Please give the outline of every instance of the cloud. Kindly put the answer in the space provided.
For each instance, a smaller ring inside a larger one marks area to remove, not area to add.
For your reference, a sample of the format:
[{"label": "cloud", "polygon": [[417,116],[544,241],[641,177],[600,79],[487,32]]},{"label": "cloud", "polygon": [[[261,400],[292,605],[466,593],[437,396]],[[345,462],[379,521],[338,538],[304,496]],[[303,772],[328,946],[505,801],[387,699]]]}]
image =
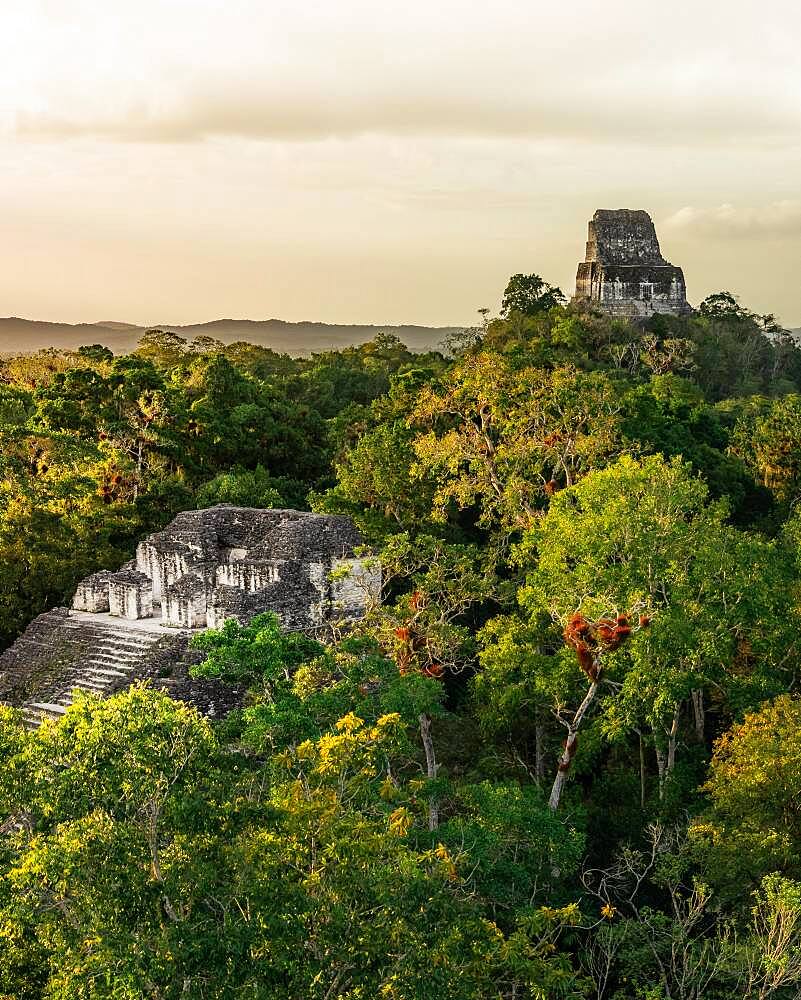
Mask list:
[{"label": "cloud", "polygon": [[667,219],[664,224],[666,228],[693,234],[733,238],[801,236],[801,200],[782,200],[754,208],[740,208],[728,202],[715,207],[699,208],[688,206],[682,208]]},{"label": "cloud", "polygon": [[575,83],[556,94],[551,87],[519,93],[499,92],[485,94],[466,88],[462,93],[440,86],[400,85],[397,92],[376,86],[361,92],[340,83],[332,88],[322,81],[318,89],[279,85],[259,90],[250,83],[239,89],[223,85],[176,94],[170,103],[137,102],[109,111],[64,112],[57,107],[17,113],[14,132],[24,138],[62,139],[86,137],[125,142],[186,143],[218,137],[234,137],[262,140],[305,141],[373,135],[405,137],[553,139],[652,145],[730,145],[745,141],[767,145],[797,144],[801,125],[801,110],[776,102],[768,106],[763,99],[742,97],[735,107],[727,94],[673,96],[669,101],[651,100],[651,114],[642,114],[641,95],[608,84],[587,89]]},{"label": "cloud", "polygon": [[[13,100],[0,103],[15,110],[14,132],[19,139],[91,138],[121,142],[190,143],[220,137],[293,142],[364,136],[533,139],[708,148],[752,144],[765,148],[798,145],[801,132],[801,76],[794,46],[801,23],[801,9],[789,0],[777,0],[775,32],[748,0],[730,0],[726,18],[695,0],[674,0],[670,14],[656,25],[650,7],[633,8],[629,0],[577,0],[571,5],[532,4],[517,0],[494,0],[493,5],[466,5],[458,0],[408,0],[402,6],[366,0],[341,0],[304,7],[277,0],[175,0],[170,5],[154,0],[48,2],[47,16],[30,14],[44,0],[4,0],[24,11],[30,45],[22,52],[10,41],[20,36],[21,26],[8,25],[6,50],[0,34],[0,96],[4,77]],[[758,24],[761,45],[753,44]]]}]

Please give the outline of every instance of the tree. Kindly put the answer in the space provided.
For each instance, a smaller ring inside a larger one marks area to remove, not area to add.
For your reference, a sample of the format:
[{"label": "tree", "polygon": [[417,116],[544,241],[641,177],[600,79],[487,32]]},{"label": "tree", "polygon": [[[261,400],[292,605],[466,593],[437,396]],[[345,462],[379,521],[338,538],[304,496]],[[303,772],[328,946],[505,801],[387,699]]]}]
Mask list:
[{"label": "tree", "polygon": [[298,632],[284,632],[275,613],[257,614],[245,627],[233,619],[228,619],[220,629],[203,631],[192,638],[193,647],[205,653],[202,663],[193,669],[194,676],[219,678],[231,682],[244,682],[259,689],[271,702],[276,700],[273,684],[290,682],[292,673],[299,665],[321,654],[324,648],[320,643]]},{"label": "tree", "polygon": [[274,480],[262,465],[257,465],[254,471],[235,468],[219,474],[198,488],[196,495],[196,507],[201,509],[224,503],[234,504],[240,506],[262,508],[283,507],[285,504]]},{"label": "tree", "polygon": [[[189,954],[180,929],[188,926],[196,899],[191,880],[202,882],[201,865],[192,872],[186,858],[206,856],[202,815],[214,782],[215,741],[207,723],[186,706],[140,687],[101,703],[92,697],[77,700],[59,724],[49,723],[20,739],[8,739],[22,727],[18,718],[4,717],[2,800],[12,819],[3,829],[3,848],[10,889],[3,897],[3,925],[17,928],[19,948],[27,940],[33,975],[44,979],[44,993],[58,992],[69,998],[139,996],[166,987],[163,974],[172,952]],[[180,976],[176,997],[185,982]]]},{"label": "tree", "polygon": [[105,362],[112,362],[114,358],[113,352],[108,347],[98,344],[79,346],[77,353],[81,356],[94,361]]},{"label": "tree", "polygon": [[576,908],[533,907],[511,918],[507,931],[487,917],[468,880],[470,859],[419,830],[414,783],[403,774],[404,727],[398,714],[383,714],[370,724],[351,711],[322,733],[284,748],[265,763],[220,746],[208,725],[193,710],[142,687],[103,701],[79,699],[60,720],[27,734],[14,712],[0,712],[0,801],[11,816],[0,832],[0,925],[0,983],[10,996],[28,999],[59,995],[67,1000],[202,996],[307,997],[311,1000],[381,995],[423,1000],[433,988],[446,1000],[582,995],[568,958],[556,948],[561,929],[577,920]]},{"label": "tree", "polygon": [[698,308],[700,315],[718,318],[728,318],[743,319],[749,314],[738,302],[736,296],[726,290],[720,292],[711,294],[702,301]]},{"label": "tree", "polygon": [[311,498],[315,510],[331,513],[345,513],[354,517],[362,530],[371,540],[379,540],[390,532],[415,530],[430,520],[434,486],[427,475],[412,476],[411,470],[416,458],[412,446],[414,433],[403,420],[388,420],[365,430],[335,464],[337,485],[324,496]]},{"label": "tree", "polygon": [[566,300],[564,295],[558,287],[548,284],[537,274],[515,274],[509,280],[503,294],[501,314],[506,319],[513,313],[519,313],[526,316],[533,316],[563,304]]},{"label": "tree", "polygon": [[461,509],[478,505],[481,526],[508,533],[531,525],[546,499],[619,451],[618,402],[612,385],[601,375],[581,373],[566,367],[551,372],[528,368],[518,369],[499,356],[485,353],[460,359],[438,386],[422,389],[411,419],[416,424],[432,428],[414,439],[419,475],[433,476],[436,482],[435,511],[444,520],[450,503]]},{"label": "tree", "polygon": [[774,874],[764,878],[760,887],[754,894],[755,902],[752,911],[751,932],[743,948],[747,974],[745,996],[764,1000],[792,987],[798,991],[801,980],[801,883]]},{"label": "tree", "polygon": [[[626,845],[605,869],[584,869],[581,878],[587,892],[598,899],[601,919],[592,932],[594,940],[586,963],[602,998],[616,971],[623,981],[647,982],[648,986],[638,995],[670,1000],[701,1000],[708,996],[734,996],[726,990],[734,978],[735,990],[740,970],[733,968],[731,925],[718,915],[710,887],[694,877],[689,869],[684,832],[655,824],[649,825],[642,850]],[[663,907],[652,906],[652,901],[657,894],[665,899]]]},{"label": "tree", "polygon": [[774,871],[799,880],[801,872],[801,700],[783,693],[747,715],[717,740],[705,789],[711,800],[710,808],[694,822],[692,830],[707,876],[713,883],[738,895],[744,884],[758,885],[764,875]]},{"label": "tree", "polygon": [[774,400],[757,398],[736,423],[732,435],[731,450],[752,470],[755,477],[765,487],[771,490],[784,509],[789,509],[797,503],[801,492],[801,395],[793,393]]},{"label": "tree", "polygon": [[[723,909],[710,886],[693,874],[685,831],[654,824],[648,828],[644,850],[626,846],[606,869],[584,869],[581,877],[586,890],[599,901],[603,919],[590,931],[590,946],[583,957],[601,999],[606,995],[607,986],[615,979],[659,982],[662,990],[654,995],[683,1000],[701,1000],[706,996],[743,997],[752,1000],[796,996],[801,976],[801,884],[777,875],[766,876],[750,896],[750,911],[744,906],[740,926]],[[659,895],[667,900],[667,907],[655,907],[652,900]]]},{"label": "tree", "polygon": [[473,546],[450,544],[432,536],[399,534],[387,540],[380,557],[384,587],[388,595],[402,591],[393,603],[386,601],[376,606],[367,617],[366,625],[394,661],[416,711],[425,759],[425,772],[429,787],[429,829],[437,829],[439,822],[439,797],[437,784],[440,768],[435,749],[432,721],[441,716],[444,696],[439,683],[450,673],[457,673],[464,667],[472,651],[470,635],[462,622],[468,609],[493,593],[493,570],[483,562],[479,552]]},{"label": "tree", "polygon": [[183,362],[187,353],[187,342],[185,338],[172,331],[157,328],[153,328],[146,331],[141,337],[136,349],[135,354],[160,368],[167,369],[173,368]]},{"label": "tree", "polygon": [[[588,475],[573,488],[556,494],[542,520],[524,535],[516,556],[527,572],[519,597],[520,608],[535,622],[545,614],[563,631],[567,647],[539,663],[551,678],[554,709],[568,731],[567,745],[554,784],[552,806],[558,806],[578,731],[597,699],[603,700],[604,726],[612,737],[645,723],[654,735],[662,785],[670,775],[675,759],[679,712],[694,690],[713,684],[726,691],[734,707],[744,699],[752,703],[786,682],[786,660],[795,630],[792,597],[787,593],[789,565],[776,546],[727,526],[725,506],[708,502],[708,489],[678,461],[668,463],[656,456],[638,462],[625,456],[608,469]],[[503,632],[520,628],[517,618],[487,632],[484,656],[493,658],[492,645],[509,643]],[[557,635],[544,629],[539,636],[540,653],[559,648]],[[584,687],[565,686],[565,662],[576,665]],[[766,636],[761,624],[768,619],[782,624]],[[624,646],[622,640],[647,624],[634,641]]]}]

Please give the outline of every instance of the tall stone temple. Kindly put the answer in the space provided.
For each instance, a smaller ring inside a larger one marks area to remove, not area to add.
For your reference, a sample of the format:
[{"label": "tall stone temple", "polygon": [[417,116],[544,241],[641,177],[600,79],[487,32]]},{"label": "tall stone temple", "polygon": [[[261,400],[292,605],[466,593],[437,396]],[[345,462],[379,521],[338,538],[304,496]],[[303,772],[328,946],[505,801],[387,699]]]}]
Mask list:
[{"label": "tall stone temple", "polygon": [[56,608],[37,617],[14,645],[0,655],[0,701],[22,708],[25,723],[33,727],[45,718],[57,718],[65,713],[77,690],[106,696],[144,679],[210,715],[222,714],[234,705],[241,693],[222,683],[192,679],[188,668],[201,657],[189,646],[192,635],[207,628],[221,628],[231,618],[244,625],[260,612],[273,611],[286,629],[316,633],[361,618],[380,597],[381,569],[376,562],[357,555],[361,537],[349,518],[278,509],[255,509],[223,505],[203,510],[182,512],[163,530],[140,541],[135,558],[118,570],[94,573],[79,584],[70,608]]},{"label": "tall stone temple", "polygon": [[693,312],[686,299],[686,287],[682,269],[669,263],[662,255],[653,222],[649,214],[642,210],[620,209],[616,210],[598,209],[589,223],[585,260],[578,265],[575,300],[584,300],[610,314],[635,319],[648,317],[656,313],[681,315]]}]

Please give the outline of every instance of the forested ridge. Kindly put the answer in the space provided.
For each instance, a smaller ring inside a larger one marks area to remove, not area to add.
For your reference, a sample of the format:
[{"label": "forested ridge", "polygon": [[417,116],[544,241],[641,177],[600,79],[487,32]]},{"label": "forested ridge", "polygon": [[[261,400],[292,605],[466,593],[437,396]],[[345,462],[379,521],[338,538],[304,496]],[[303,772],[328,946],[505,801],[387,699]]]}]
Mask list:
[{"label": "forested ridge", "polygon": [[384,570],[384,599],[360,622],[323,640],[283,632],[271,614],[197,635],[198,674],[248,686],[247,706],[214,723],[143,684],[105,701],[82,696],[61,721],[26,732],[13,708],[0,709],[0,1000],[381,1000],[516,1000],[563,997],[608,1000],[792,1000],[801,997],[801,613],[801,351],[773,317],[753,314],[727,292],[708,297],[692,317],[659,316],[640,326],[581,309],[533,274],[510,279],[500,311],[427,354],[414,354],[394,337],[298,359],[257,346],[149,331],[132,354],[116,357],[100,344],[0,360],[0,649],[12,642],[36,614],[68,600],[83,575],[126,562],[140,536],[163,527],[178,511],[223,503],[349,514]]}]

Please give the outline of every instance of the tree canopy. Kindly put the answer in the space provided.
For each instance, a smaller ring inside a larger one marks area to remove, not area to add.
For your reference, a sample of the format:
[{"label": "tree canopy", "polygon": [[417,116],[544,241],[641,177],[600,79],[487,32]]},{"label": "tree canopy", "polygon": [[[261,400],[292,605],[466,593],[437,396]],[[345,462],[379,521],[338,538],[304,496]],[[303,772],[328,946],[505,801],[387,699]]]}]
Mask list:
[{"label": "tree canopy", "polygon": [[162,528],[178,510],[216,505],[286,506],[351,516],[363,536],[362,559],[382,563],[383,594],[360,621],[310,635],[288,632],[271,613],[198,633],[192,643],[193,676],[235,686],[239,708],[210,720],[144,683],[102,701],[80,696],[61,719],[29,731],[14,708],[0,707],[0,1000],[424,1000],[579,1000],[797,1000],[801,986],[801,749],[799,609],[801,350],[772,315],[756,315],[726,291],[711,296],[691,315],[630,322],[572,303],[537,274],[517,274],[506,286],[501,310],[438,349],[416,355],[390,334],[357,347],[296,358],[253,345],[150,330],[133,354],[117,357],[102,344],[0,360],[0,645],[11,643],[38,612],[68,601],[81,576],[126,562],[142,534]]}]

